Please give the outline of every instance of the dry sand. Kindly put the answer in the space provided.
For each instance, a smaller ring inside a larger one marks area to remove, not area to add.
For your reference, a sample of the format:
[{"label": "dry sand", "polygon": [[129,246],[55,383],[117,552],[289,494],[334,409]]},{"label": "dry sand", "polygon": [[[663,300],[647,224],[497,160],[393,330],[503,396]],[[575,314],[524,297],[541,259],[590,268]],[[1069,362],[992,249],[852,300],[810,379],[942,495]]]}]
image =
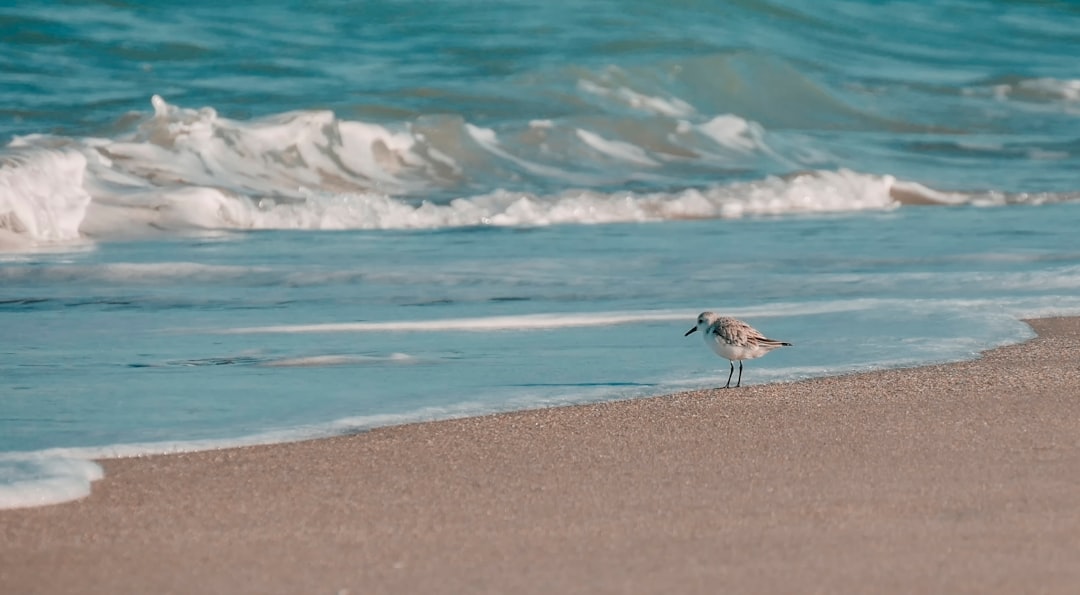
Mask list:
[{"label": "dry sand", "polygon": [[1026,344],[994,350],[975,362],[378,429],[361,435],[283,445],[105,461],[106,476],[86,499],[57,506],[0,512],[0,593],[306,593],[959,593],[1080,593],[1080,318],[1032,321],[1040,337]]}]

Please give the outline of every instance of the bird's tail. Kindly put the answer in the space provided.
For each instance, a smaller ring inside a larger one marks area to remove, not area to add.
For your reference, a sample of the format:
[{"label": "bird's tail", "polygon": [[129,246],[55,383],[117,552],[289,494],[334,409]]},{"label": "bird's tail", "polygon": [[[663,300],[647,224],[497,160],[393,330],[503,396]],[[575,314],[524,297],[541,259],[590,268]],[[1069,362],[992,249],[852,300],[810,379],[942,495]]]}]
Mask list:
[{"label": "bird's tail", "polygon": [[759,342],[770,347],[793,346],[793,343],[769,339],[765,339]]}]

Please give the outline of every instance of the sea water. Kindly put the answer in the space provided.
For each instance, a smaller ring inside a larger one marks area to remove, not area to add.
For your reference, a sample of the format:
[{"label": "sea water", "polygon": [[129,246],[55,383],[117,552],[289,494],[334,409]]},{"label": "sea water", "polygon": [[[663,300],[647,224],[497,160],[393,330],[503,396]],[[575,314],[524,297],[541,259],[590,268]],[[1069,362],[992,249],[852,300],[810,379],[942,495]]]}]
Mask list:
[{"label": "sea water", "polygon": [[283,441],[360,431],[383,425],[563,404],[642,397],[723,384],[730,368],[687,331],[707,308],[746,319],[769,336],[796,344],[745,365],[746,384],[973,358],[984,349],[1032,337],[1020,318],[1080,312],[1080,11],[1069,4],[960,0],[932,3],[825,2],[451,2],[266,2],[256,8],[215,3],[8,3],[0,11],[0,508],[50,503],[83,496],[102,470],[89,459]]}]

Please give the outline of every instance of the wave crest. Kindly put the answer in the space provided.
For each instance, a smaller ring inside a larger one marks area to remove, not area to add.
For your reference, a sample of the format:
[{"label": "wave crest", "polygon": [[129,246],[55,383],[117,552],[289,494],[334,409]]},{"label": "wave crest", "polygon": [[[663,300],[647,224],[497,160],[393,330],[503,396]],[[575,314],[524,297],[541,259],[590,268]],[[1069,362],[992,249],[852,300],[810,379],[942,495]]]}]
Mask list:
[{"label": "wave crest", "polygon": [[[69,138],[34,135],[16,138],[0,155],[0,242],[14,246],[136,236],[178,230],[239,229],[424,229],[476,226],[538,226],[556,224],[594,224],[892,209],[902,204],[994,204],[1074,200],[1076,196],[939,192],[888,176],[840,170],[814,170],[780,176],[764,172],[800,169],[770,148],[771,134],[759,124],[730,114],[682,119],[689,107],[678,104],[648,108],[676,116],[621,123],[580,118],[528,122],[523,129],[488,129],[455,116],[426,116],[395,126],[339,119],[330,111],[297,111],[251,121],[223,119],[213,108],[190,109],[173,106],[154,95],[152,115],[118,138]],[[748,171],[762,172],[760,179],[734,181],[731,176]],[[642,106],[642,95],[625,95]]]},{"label": "wave crest", "polygon": [[87,162],[80,152],[60,149],[34,148],[29,150],[0,155],[0,247],[6,244],[23,245],[30,241],[59,242],[77,240],[80,236],[78,228],[92,199],[82,185]]}]

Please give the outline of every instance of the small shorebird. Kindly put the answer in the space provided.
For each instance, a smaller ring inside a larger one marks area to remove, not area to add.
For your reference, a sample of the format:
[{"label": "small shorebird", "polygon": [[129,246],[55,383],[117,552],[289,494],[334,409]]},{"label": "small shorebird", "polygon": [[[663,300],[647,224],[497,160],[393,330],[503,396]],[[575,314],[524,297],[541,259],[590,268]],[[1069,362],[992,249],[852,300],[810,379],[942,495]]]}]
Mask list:
[{"label": "small shorebird", "polygon": [[734,369],[734,360],[740,360],[739,375],[736,387],[741,386],[741,377],[743,366],[743,360],[758,358],[781,346],[791,346],[791,343],[766,338],[758,331],[743,321],[729,317],[724,317],[712,312],[703,312],[698,316],[696,325],[683,335],[688,336],[696,331],[701,331],[706,345],[720,356],[729,360],[731,368],[725,388],[729,388]]}]

